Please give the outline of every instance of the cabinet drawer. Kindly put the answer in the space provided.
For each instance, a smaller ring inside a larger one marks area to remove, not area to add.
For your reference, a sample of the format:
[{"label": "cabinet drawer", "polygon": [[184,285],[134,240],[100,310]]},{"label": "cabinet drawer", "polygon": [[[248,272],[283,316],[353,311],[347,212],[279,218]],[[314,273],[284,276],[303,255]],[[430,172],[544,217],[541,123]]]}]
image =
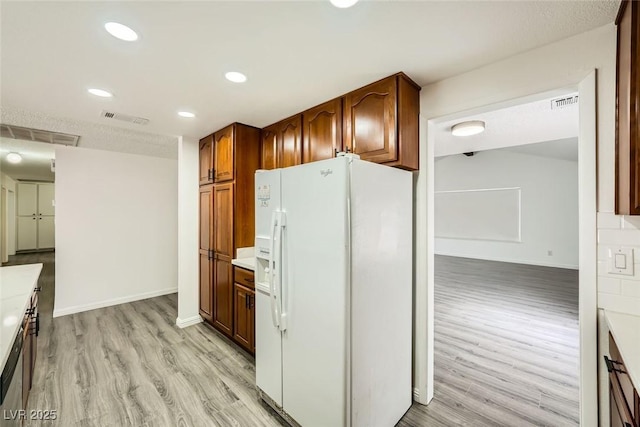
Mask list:
[{"label": "cabinet drawer", "polygon": [[254,289],[254,272],[235,266],[234,269],[234,282],[238,283],[251,289]]}]

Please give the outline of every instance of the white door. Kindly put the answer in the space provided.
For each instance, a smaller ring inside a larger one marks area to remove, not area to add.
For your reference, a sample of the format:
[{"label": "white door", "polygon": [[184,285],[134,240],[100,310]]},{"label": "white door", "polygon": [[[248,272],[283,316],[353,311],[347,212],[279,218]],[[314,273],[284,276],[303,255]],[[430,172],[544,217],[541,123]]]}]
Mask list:
[{"label": "white door", "polygon": [[37,249],[37,231],[38,225],[36,216],[19,216],[17,220],[17,250],[30,250]]},{"label": "white door", "polygon": [[19,183],[17,186],[17,199],[18,209],[17,216],[35,216],[38,212],[37,204],[38,200],[37,193],[37,184],[33,183]]},{"label": "white door", "polygon": [[348,242],[347,207],[348,159],[336,158],[282,169],[282,209],[286,215],[283,242],[282,326],[283,332],[283,409],[300,424],[306,427],[321,426],[344,426],[347,421],[346,390],[347,379],[348,305],[348,270],[347,259]]},{"label": "white door", "polygon": [[54,201],[55,195],[55,186],[51,182],[46,184],[38,184],[38,215],[48,216],[55,215]]},{"label": "white door", "polygon": [[38,218],[37,222],[38,226],[38,233],[37,235],[38,249],[45,249],[54,248],[55,246],[54,232],[55,228],[54,220],[55,216],[43,216]]}]

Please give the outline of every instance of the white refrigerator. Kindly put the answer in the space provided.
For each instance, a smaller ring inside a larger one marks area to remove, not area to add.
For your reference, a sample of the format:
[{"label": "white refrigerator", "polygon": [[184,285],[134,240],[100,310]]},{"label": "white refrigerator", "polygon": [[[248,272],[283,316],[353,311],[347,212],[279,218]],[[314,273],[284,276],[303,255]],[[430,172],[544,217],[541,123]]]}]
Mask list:
[{"label": "white refrigerator", "polygon": [[306,427],[369,426],[392,427],[412,405],[412,240],[413,200],[412,173],[360,160],[355,155],[348,155],[283,169],[257,172],[255,177],[256,193],[256,381],[259,395],[292,424]]}]

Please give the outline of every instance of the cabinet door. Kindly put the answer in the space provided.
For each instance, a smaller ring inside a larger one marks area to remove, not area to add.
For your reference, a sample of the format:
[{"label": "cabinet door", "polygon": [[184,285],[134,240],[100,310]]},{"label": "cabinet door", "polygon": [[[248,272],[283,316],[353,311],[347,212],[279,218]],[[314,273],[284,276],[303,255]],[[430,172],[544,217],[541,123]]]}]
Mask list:
[{"label": "cabinet door", "polygon": [[232,337],[233,329],[233,293],[232,270],[232,265],[230,261],[216,255],[214,262],[215,267],[213,293],[213,324],[223,332]]},{"label": "cabinet door", "polygon": [[55,200],[55,185],[51,183],[45,184],[38,184],[38,215],[55,215],[54,198]]},{"label": "cabinet door", "polygon": [[19,216],[17,219],[17,250],[29,250],[37,248],[37,240],[38,220],[36,216]]},{"label": "cabinet door", "polygon": [[206,186],[200,187],[199,216],[200,221],[199,228],[200,233],[199,242],[199,246],[200,250],[207,250],[212,249],[213,243],[213,185],[208,185]]},{"label": "cabinet door", "polygon": [[227,183],[223,184],[214,184],[214,199],[213,204],[215,213],[213,218],[214,230],[214,250],[218,255],[222,255],[230,259],[234,257],[233,238],[233,208],[234,204],[233,187],[233,183]]},{"label": "cabinet door", "polygon": [[212,290],[213,280],[213,261],[209,259],[209,255],[207,251],[200,251],[200,266],[199,289],[199,313],[204,319],[210,323],[212,322],[213,295]]},{"label": "cabinet door", "polygon": [[397,129],[396,100],[396,75],[347,94],[344,99],[344,114],[345,150],[359,154],[362,159],[380,163],[388,162],[397,160],[397,148],[396,133]]},{"label": "cabinet door", "polygon": [[303,113],[302,121],[303,129],[303,163],[327,159],[334,157],[336,151],[342,151],[342,98],[338,98],[308,110]]},{"label": "cabinet door", "polygon": [[199,181],[200,185],[207,184],[213,182],[213,135],[210,135],[200,140],[199,147],[199,160],[200,164],[199,171]]},{"label": "cabinet door", "polygon": [[280,155],[278,163],[278,167],[287,167],[302,164],[302,142],[301,140],[302,134],[301,115],[297,115],[279,123],[278,138],[278,143],[280,150]]},{"label": "cabinet door", "polygon": [[37,184],[27,183],[21,183],[17,185],[17,216],[28,216],[37,215],[38,211],[37,200],[38,202],[37,193]]},{"label": "cabinet door", "polygon": [[38,226],[37,235],[38,249],[46,249],[55,247],[55,231],[54,216],[40,216],[37,220],[37,228]]},{"label": "cabinet door", "polygon": [[252,315],[254,302],[253,298],[254,292],[237,283],[234,283],[234,304],[235,308],[234,313],[234,339],[241,345],[249,351],[253,351],[253,337],[254,329]]},{"label": "cabinet door", "polygon": [[214,178],[215,182],[229,181],[234,179],[234,126],[231,125],[214,134]]},{"label": "cabinet door", "polygon": [[277,130],[273,125],[263,129],[261,133],[261,169],[269,170],[277,168],[278,145],[277,140]]}]

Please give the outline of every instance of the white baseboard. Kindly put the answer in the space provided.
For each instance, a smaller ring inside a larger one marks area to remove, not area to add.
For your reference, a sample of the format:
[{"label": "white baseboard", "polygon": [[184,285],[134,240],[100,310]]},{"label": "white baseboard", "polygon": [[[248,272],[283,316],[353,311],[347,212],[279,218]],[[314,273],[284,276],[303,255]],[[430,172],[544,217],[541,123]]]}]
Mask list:
[{"label": "white baseboard", "polygon": [[182,319],[178,317],[176,320],[176,325],[181,328],[184,328],[203,322],[203,320],[201,316],[197,315],[184,319]]},{"label": "white baseboard", "polygon": [[547,267],[559,268],[576,270],[580,269],[578,265],[563,264],[548,262],[533,261],[529,260],[505,259],[496,257],[484,256],[453,254],[455,253],[436,252],[435,255],[449,256],[454,257],[476,259],[509,263],[513,263],[520,264],[540,266]]},{"label": "white baseboard", "polygon": [[93,303],[68,307],[60,309],[55,308],[53,311],[53,316],[54,318],[77,313],[126,303],[150,298],[175,293],[179,290],[176,286],[175,288],[171,288],[133,295],[124,297],[105,300]]}]

